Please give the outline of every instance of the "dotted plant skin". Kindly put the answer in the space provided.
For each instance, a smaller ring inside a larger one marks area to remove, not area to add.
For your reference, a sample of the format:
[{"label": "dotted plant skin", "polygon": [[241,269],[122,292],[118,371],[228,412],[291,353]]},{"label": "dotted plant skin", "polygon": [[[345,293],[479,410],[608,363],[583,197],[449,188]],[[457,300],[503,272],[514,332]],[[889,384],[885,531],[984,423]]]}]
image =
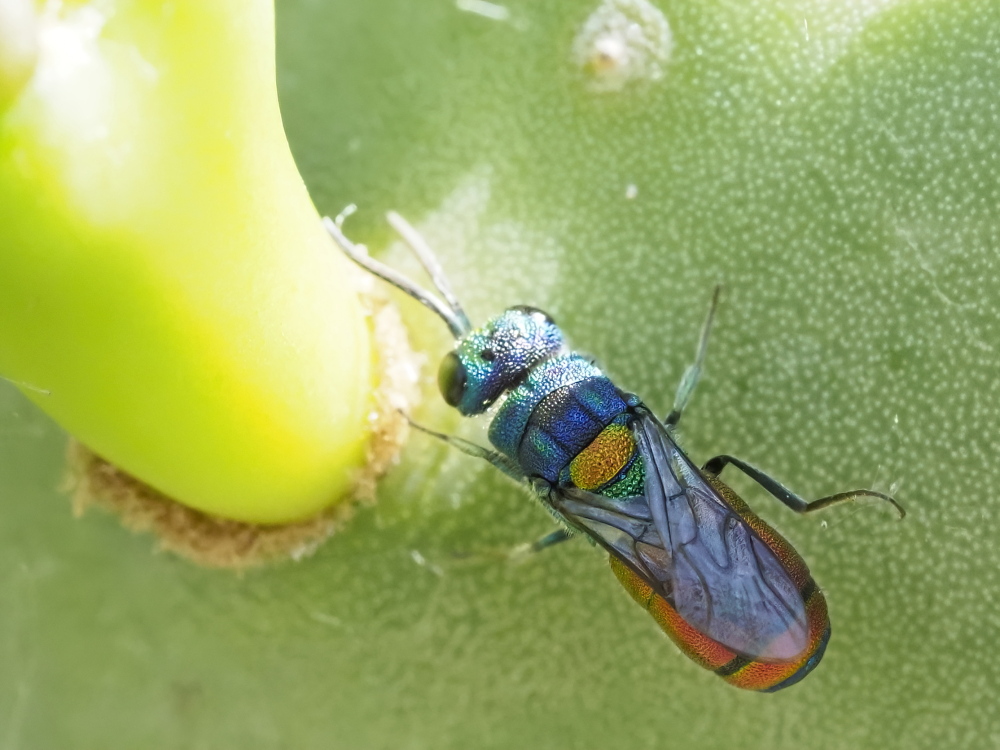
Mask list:
[{"label": "dotted plant skin", "polygon": [[[496,21],[443,3],[379,0],[321,3],[292,0],[278,5],[279,90],[292,149],[319,210],[333,214],[355,201],[350,236],[408,275],[420,274],[381,216],[393,208],[425,232],[474,322],[517,304],[535,305],[553,316],[575,349],[593,356],[615,381],[664,415],[690,358],[716,282],[725,288],[701,384],[682,422],[683,447],[699,462],[724,451],[756,464],[809,499],[856,486],[894,487],[909,515],[900,523],[890,508],[863,503],[800,519],[727,469],[723,476],[802,554],[827,599],[833,631],[823,663],[802,683],[772,696],[744,694],[688,662],[620,588],[602,553],[571,541],[513,565],[506,552],[554,529],[544,510],[490,467],[414,434],[398,467],[380,487],[380,500],[306,562],[232,579],[153,555],[109,521],[72,522],[55,492],[63,446],[60,435],[13,391],[0,391],[0,723],[23,747],[462,748],[761,750],[927,750],[995,747],[1000,741],[1000,672],[994,652],[1000,633],[1000,461],[1000,156],[1000,7],[994,0],[841,2],[655,0],[673,32],[670,60],[660,81],[594,93],[572,59],[572,42],[598,2],[505,0],[510,20]],[[413,302],[399,301],[416,349],[426,354],[426,399],[414,418],[486,444],[485,426],[463,423],[439,398],[432,374],[451,343],[442,323]]]}]

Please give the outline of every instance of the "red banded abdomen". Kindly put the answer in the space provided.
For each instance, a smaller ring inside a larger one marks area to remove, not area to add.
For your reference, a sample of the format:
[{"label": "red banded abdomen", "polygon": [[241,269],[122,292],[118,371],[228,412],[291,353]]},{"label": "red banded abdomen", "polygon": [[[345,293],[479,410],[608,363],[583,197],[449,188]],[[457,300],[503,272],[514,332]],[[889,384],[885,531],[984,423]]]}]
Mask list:
[{"label": "red banded abdomen", "polygon": [[767,692],[783,689],[801,680],[818,664],[824,653],[831,631],[825,598],[814,581],[804,561],[786,540],[766,524],[727,486],[715,478],[705,477],[724,499],[753,529],[764,543],[772,550],[788,572],[802,595],[809,629],[808,646],[797,658],[789,662],[766,662],[735,652],[692,627],[664,598],[660,596],[635,572],[615,556],[610,557],[611,567],[619,581],[634,599],[649,612],[685,655],[703,667],[712,670],[730,684],[745,689]]}]

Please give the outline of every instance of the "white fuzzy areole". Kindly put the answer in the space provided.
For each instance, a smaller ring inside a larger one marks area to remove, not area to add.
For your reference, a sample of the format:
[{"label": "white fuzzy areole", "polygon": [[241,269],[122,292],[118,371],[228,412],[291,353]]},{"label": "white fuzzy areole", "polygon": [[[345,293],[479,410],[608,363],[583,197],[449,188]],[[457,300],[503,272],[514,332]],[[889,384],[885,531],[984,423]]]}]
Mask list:
[{"label": "white fuzzy areole", "polygon": [[589,75],[588,89],[597,92],[611,92],[620,90],[633,81],[655,81],[662,78],[673,47],[673,38],[669,24],[664,14],[647,0],[605,0],[586,20],[573,43],[572,54],[574,62]]}]

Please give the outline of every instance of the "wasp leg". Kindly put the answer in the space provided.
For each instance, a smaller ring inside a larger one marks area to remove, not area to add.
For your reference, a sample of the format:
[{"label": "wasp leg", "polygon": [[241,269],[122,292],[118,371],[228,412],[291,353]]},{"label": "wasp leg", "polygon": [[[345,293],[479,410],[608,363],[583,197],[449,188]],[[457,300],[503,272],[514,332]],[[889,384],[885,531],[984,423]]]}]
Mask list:
[{"label": "wasp leg", "polygon": [[673,408],[664,421],[664,425],[670,429],[674,428],[679,422],[683,412],[691,397],[700,378],[707,350],[710,332],[718,305],[722,289],[721,283],[715,287],[707,316],[702,327],[697,351],[694,362],[688,366],[683,375],[675,396]]},{"label": "wasp leg", "polygon": [[560,528],[549,533],[540,538],[533,543],[530,548],[532,552],[538,552],[574,538],[574,535],[567,529]]},{"label": "wasp leg", "polygon": [[531,543],[522,544],[515,548],[514,554],[532,554],[537,553],[574,538],[574,534],[567,529],[559,528],[543,536]]},{"label": "wasp leg", "polygon": [[716,478],[726,466],[731,464],[792,510],[801,514],[809,513],[846,502],[850,502],[860,497],[869,497],[885,501],[891,504],[899,514],[900,520],[907,514],[900,504],[891,496],[871,490],[861,489],[838,493],[809,502],[800,497],[776,480],[755,467],[732,456],[726,455],[718,455],[704,464],[703,470]]},{"label": "wasp leg", "polygon": [[519,481],[525,481],[525,477],[516,463],[502,454],[466,440],[432,430],[413,421],[409,416],[404,414],[410,425],[416,429],[442,441],[466,454],[486,460],[494,466],[512,478]]},{"label": "wasp leg", "polygon": [[507,556],[510,561],[517,563],[523,562],[532,556],[556,545],[574,538],[574,535],[568,530],[560,528],[545,535],[533,542],[521,544],[511,549]]}]

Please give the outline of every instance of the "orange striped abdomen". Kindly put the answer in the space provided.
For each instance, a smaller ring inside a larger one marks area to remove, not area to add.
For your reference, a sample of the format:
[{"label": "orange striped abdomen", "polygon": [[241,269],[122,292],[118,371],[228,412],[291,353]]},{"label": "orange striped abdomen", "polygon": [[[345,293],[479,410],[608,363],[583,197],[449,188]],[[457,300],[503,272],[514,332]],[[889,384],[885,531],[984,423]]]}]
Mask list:
[{"label": "orange striped abdomen", "polygon": [[750,655],[739,654],[697,630],[681,617],[668,601],[654,592],[644,580],[623,562],[614,556],[610,556],[611,567],[619,581],[634,599],[649,612],[685,655],[705,668],[710,669],[734,686],[751,690],[770,692],[790,686],[805,677],[821,660],[831,633],[826,601],[802,559],[787,541],[755,515],[743,501],[727,485],[708,475],[708,480],[731,508],[741,516],[779,559],[802,595],[808,626],[808,645],[797,658],[789,662],[771,662],[757,661]]},{"label": "orange striped abdomen", "polygon": [[733,651],[698,631],[685,621],[665,599],[655,593],[651,587],[618,558],[611,556],[609,560],[613,571],[623,586],[635,600],[648,611],[684,654],[703,667],[712,670],[727,682],[739,688],[768,692],[787,687],[805,677],[818,663],[829,639],[830,629],[825,599],[816,585],[805,602],[809,629],[809,646],[794,662],[768,663],[754,660]]}]

